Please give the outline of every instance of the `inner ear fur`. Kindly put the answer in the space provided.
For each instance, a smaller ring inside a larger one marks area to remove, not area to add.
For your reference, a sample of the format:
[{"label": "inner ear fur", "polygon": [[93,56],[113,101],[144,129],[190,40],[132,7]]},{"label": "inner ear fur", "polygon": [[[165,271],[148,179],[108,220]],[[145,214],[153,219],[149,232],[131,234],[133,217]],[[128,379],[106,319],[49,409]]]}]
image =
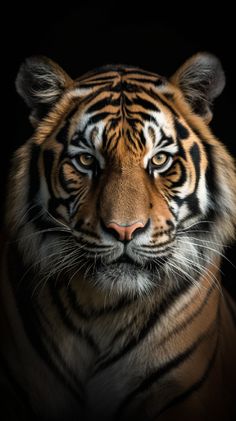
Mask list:
[{"label": "inner ear fur", "polygon": [[31,110],[30,118],[33,124],[36,124],[49,110],[60,97],[64,91],[66,89],[72,84],[72,80],[60,66],[48,58],[43,56],[33,56],[25,60],[20,67],[16,80],[16,87],[17,91]]},{"label": "inner ear fur", "polygon": [[193,56],[182,65],[171,78],[171,82],[177,86],[182,92],[196,114],[200,115],[208,124],[212,117],[212,106],[215,98],[220,95],[225,85],[225,75],[220,60],[215,56],[206,52],[202,52]]}]

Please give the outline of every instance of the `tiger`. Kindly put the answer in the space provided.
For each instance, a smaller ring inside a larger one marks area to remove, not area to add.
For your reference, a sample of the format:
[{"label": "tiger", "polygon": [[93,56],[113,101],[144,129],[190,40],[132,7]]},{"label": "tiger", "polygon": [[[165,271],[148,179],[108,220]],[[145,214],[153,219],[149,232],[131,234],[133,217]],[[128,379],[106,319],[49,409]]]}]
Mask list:
[{"label": "tiger", "polygon": [[16,89],[29,108],[33,134],[15,153],[11,165],[6,203],[4,240],[1,268],[1,302],[0,309],[2,413],[6,420],[84,420],[165,421],[179,419],[183,421],[235,420],[236,374],[236,305],[221,279],[221,264],[225,248],[234,241],[236,220],[236,180],[234,159],[222,142],[215,137],[209,125],[213,115],[213,103],[225,87],[225,76],[220,60],[209,52],[199,52],[188,59],[172,76],[168,78],[138,67],[120,64],[104,65],[73,80],[57,63],[43,56],[33,56],[23,61],[16,79]]}]

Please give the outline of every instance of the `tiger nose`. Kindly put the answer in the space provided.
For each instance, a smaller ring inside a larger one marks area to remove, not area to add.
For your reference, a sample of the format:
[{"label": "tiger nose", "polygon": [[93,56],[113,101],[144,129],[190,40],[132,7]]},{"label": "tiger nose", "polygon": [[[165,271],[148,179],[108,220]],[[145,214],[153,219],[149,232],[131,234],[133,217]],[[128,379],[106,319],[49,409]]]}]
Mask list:
[{"label": "tiger nose", "polygon": [[108,229],[110,233],[114,233],[112,234],[121,241],[131,241],[135,233],[145,227],[143,223],[141,222],[137,222],[133,224],[129,225],[123,225],[113,222],[112,223],[106,224],[106,228]]}]

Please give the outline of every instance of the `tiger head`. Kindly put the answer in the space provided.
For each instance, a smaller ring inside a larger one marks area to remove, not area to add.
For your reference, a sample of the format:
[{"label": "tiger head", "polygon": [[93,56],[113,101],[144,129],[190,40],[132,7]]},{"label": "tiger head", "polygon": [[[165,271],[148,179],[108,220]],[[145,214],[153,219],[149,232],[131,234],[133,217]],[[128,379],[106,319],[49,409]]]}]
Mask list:
[{"label": "tiger head", "polygon": [[213,135],[208,126],[212,116],[211,108],[213,101],[223,90],[225,82],[224,72],[218,59],[207,53],[199,53],[188,60],[169,80],[156,74],[133,67],[120,65],[106,66],[95,70],[73,81],[57,64],[44,57],[33,57],[26,60],[21,66],[16,82],[17,90],[31,109],[30,119],[35,129],[33,136],[15,154],[10,181],[7,216],[7,222],[12,236],[18,239],[19,248],[23,252],[25,261],[38,267],[39,271],[54,275],[60,272],[69,279],[83,279],[102,290],[120,294],[141,294],[149,292],[153,288],[175,282],[193,282],[204,267],[205,263],[215,255],[221,253],[223,245],[233,238],[236,214],[236,183],[233,161],[226,149]]}]

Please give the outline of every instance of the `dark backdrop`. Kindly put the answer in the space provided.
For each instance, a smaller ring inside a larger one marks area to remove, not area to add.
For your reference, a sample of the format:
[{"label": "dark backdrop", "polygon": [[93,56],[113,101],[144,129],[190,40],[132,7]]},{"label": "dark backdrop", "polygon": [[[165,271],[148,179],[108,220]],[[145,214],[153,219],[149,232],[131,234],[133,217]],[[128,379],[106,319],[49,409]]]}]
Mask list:
[{"label": "dark backdrop", "polygon": [[[1,179],[1,192],[3,198],[6,192],[6,181],[11,153],[29,137],[32,132],[28,119],[28,110],[15,91],[14,81],[20,64],[25,57],[35,54],[44,54],[56,61],[71,75],[75,77],[94,67],[108,63],[120,63],[133,64],[164,75],[171,75],[182,62],[195,52],[206,50],[216,54],[221,60],[226,73],[227,84],[222,96],[216,100],[214,118],[211,124],[214,132],[227,146],[234,155],[236,151],[235,139],[235,106],[234,102],[235,90],[234,50],[235,26],[233,19],[234,14],[225,3],[220,6],[214,5],[214,10],[211,10],[211,5],[206,3],[192,2],[185,6],[174,6],[169,2],[164,3],[138,1],[132,6],[129,2],[113,1],[106,5],[98,1],[95,5],[81,2],[76,6],[72,6],[64,0],[64,4],[40,1],[29,4],[7,5],[1,19],[6,26],[2,35],[2,66],[3,72],[1,92],[5,94],[2,100],[2,134],[0,159]],[[236,274],[236,270],[226,261],[223,269],[232,285]],[[234,262],[235,247],[226,252],[229,259]],[[1,202],[1,217],[4,202],[4,198]]]}]

